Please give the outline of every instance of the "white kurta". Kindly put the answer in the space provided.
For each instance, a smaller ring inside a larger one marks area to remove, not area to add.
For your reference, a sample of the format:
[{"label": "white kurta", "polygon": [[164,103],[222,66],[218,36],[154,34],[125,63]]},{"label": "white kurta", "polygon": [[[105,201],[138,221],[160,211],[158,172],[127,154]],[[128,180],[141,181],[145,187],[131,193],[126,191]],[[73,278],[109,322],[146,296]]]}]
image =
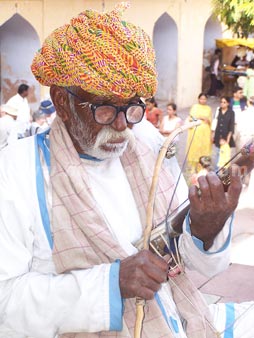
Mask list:
[{"label": "white kurta", "polygon": [[22,135],[26,132],[25,131],[29,128],[30,122],[30,106],[29,106],[27,98],[24,98],[19,94],[18,93],[12,97],[8,100],[6,104],[17,109],[18,111],[17,123],[18,125],[18,133]]},{"label": "white kurta", "polygon": [[[54,338],[58,333],[69,332],[95,332],[103,330],[109,330],[112,312],[111,301],[109,295],[111,264],[104,264],[85,270],[80,270],[58,275],[55,272],[51,251],[42,222],[36,188],[36,174],[38,170],[35,165],[35,137],[19,140],[16,145],[5,148],[0,155],[0,255],[1,259],[0,268],[0,337],[16,337]],[[216,274],[227,266],[229,257],[229,250],[227,245],[222,246],[228,238],[229,228],[228,222],[223,231],[218,236],[213,247],[206,253],[202,252],[185,229],[179,241],[180,251],[183,258],[188,266],[208,275]],[[119,217],[117,208],[112,209],[109,215],[102,206],[105,215],[113,235],[117,237],[121,244],[122,239],[113,224],[113,218]],[[138,228],[127,231],[129,248],[134,248],[130,242],[140,235],[138,220],[138,214],[134,211],[131,217],[131,222],[135,222]],[[105,184],[114,185],[114,179],[112,175],[120,171],[120,178],[123,173],[118,161],[116,161],[107,176],[103,178]],[[172,299],[170,297],[168,309],[180,325],[180,331],[177,336],[182,338],[186,337]],[[100,172],[92,178],[92,188],[99,201],[99,183]],[[175,177],[179,169],[176,162],[173,158],[168,164]],[[115,203],[113,190],[108,196],[108,203]],[[127,182],[121,184],[126,193],[131,194]],[[186,195],[182,196],[178,193],[179,200],[184,199]],[[158,296],[164,297],[162,289]],[[185,192],[184,181],[180,182]],[[110,214],[116,210],[115,216]],[[213,250],[219,253],[212,254]],[[48,168],[44,168],[46,174]]]},{"label": "white kurta", "polygon": [[0,118],[0,150],[7,146],[7,145],[12,143],[16,141],[18,137],[17,134],[17,124],[15,120],[10,116],[8,115],[4,115],[4,116]]}]

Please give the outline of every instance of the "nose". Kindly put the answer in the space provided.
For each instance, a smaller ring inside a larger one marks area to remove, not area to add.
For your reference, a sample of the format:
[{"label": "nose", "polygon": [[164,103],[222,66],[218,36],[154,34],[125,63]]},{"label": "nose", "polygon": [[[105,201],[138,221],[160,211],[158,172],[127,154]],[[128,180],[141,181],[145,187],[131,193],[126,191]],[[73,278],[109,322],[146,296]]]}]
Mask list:
[{"label": "nose", "polygon": [[115,130],[121,132],[119,131],[124,131],[127,127],[127,123],[125,115],[126,114],[122,111],[120,111],[117,116],[113,123],[112,122],[111,127]]}]

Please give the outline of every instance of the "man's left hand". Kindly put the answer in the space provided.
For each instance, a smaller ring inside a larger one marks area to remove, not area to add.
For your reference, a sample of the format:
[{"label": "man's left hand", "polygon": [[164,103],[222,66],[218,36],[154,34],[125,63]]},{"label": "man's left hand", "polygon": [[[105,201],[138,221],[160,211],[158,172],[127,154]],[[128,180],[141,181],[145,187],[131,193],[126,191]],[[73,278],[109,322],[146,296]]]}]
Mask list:
[{"label": "man's left hand", "polygon": [[235,174],[241,172],[237,169],[235,165],[229,169],[230,175],[230,185],[227,192],[224,191],[223,184],[214,172],[209,173],[205,176],[198,177],[199,189],[195,186],[191,186],[189,191],[191,228],[191,234],[204,242],[204,249],[207,250],[212,246],[214,239],[222,229],[226,221],[235,209],[237,206],[242,186],[240,176]]}]

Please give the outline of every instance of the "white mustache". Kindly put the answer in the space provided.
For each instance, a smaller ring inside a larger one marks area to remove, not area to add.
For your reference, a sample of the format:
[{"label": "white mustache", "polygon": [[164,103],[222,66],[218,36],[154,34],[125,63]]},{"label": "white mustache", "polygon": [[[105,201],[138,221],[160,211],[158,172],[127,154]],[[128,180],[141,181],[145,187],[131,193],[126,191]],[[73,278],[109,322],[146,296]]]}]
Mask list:
[{"label": "white mustache", "polygon": [[133,134],[129,128],[127,128],[123,131],[119,132],[116,131],[112,128],[108,126],[106,126],[98,133],[94,146],[94,148],[98,148],[103,145],[108,143],[112,143],[112,141],[116,141],[119,139],[123,139],[126,140],[122,143],[124,143],[128,142],[132,147],[135,142]]}]

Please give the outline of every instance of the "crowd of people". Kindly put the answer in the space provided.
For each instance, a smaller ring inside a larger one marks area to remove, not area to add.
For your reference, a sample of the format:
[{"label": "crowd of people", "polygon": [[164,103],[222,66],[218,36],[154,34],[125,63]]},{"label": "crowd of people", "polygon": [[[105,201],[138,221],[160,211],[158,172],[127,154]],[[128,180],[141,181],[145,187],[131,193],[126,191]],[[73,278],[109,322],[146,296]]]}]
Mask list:
[{"label": "crowd of people", "polygon": [[50,100],[43,100],[36,111],[32,112],[29,104],[27,98],[29,94],[29,86],[26,84],[21,84],[18,88],[17,93],[13,96],[4,104],[0,108],[0,150],[8,145],[13,143],[20,139],[40,133],[49,128],[54,119],[55,115],[55,110],[54,106]]},{"label": "crowd of people", "polygon": [[[120,3],[111,12],[103,13],[88,9],[50,34],[34,57],[31,68],[36,79],[44,86],[49,86],[52,102],[42,101],[38,110],[45,113],[45,109],[56,109],[56,115],[50,129],[38,131],[44,124],[43,118],[36,112],[32,126],[22,130],[21,139],[4,147],[0,152],[0,247],[0,337],[66,338],[115,337],[134,337],[136,299],[146,301],[145,317],[142,323],[142,338],[176,337],[183,338],[212,338],[229,335],[241,338],[247,333],[253,336],[253,302],[207,305],[200,293],[185,273],[185,266],[210,277],[226,269],[229,263],[233,213],[237,205],[241,190],[240,176],[230,173],[231,183],[227,192],[223,189],[221,181],[209,167],[212,131],[212,113],[203,93],[199,95],[198,102],[191,110],[189,120],[200,119],[202,124],[196,130],[206,153],[202,161],[196,149],[188,159],[194,171],[198,163],[206,174],[196,178],[199,188],[194,185],[188,189],[175,157],[163,160],[153,211],[153,223],[154,227],[167,221],[167,213],[178,209],[189,195],[189,209],[178,224],[179,234],[172,238],[164,226],[163,233],[169,243],[163,246],[165,257],[155,251],[138,249],[137,242],[143,238],[147,223],[146,212],[153,175],[153,168],[165,138],[183,123],[177,115],[177,106],[173,103],[168,104],[166,117],[159,109],[154,98],[157,86],[155,54],[150,38],[140,27],[124,20],[122,16],[129,3]],[[227,101],[221,102],[213,139],[230,143],[233,132],[231,126],[235,116]],[[17,121],[20,113],[16,110],[7,109],[8,120]],[[173,259],[179,268],[175,274],[171,274],[170,263]],[[32,137],[26,137],[27,130],[31,130]],[[27,118],[20,117],[21,121],[28,123]]]}]

